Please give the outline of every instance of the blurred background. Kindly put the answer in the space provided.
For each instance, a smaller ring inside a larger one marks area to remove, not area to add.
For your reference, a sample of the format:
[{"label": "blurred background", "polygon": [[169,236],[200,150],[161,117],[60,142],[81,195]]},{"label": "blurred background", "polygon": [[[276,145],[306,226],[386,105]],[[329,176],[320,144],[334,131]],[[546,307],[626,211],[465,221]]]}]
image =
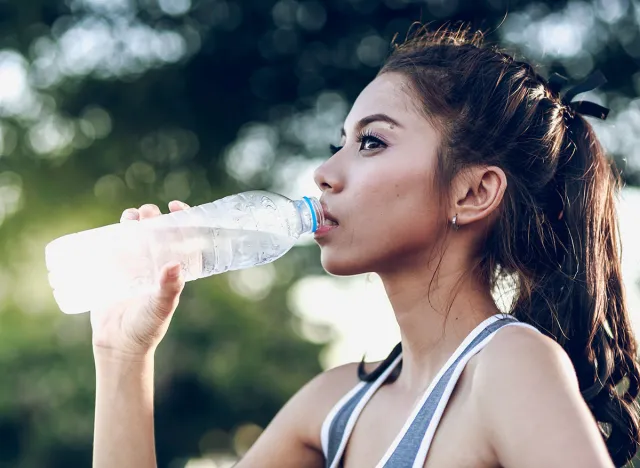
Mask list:
[{"label": "blurred background", "polygon": [[[329,155],[328,143],[337,143],[343,120],[361,89],[373,78],[397,32],[402,40],[413,21],[431,22],[435,26],[460,19],[489,32],[488,37],[536,62],[545,77],[553,70],[577,81],[599,67],[610,83],[584,97],[612,108],[608,121],[592,121],[600,138],[622,172],[626,184],[620,202],[625,277],[634,323],[640,322],[640,208],[640,91],[640,4],[632,0],[537,1],[473,0],[0,0],[0,376],[0,467],[90,467],[95,383],[88,314],[67,317],[58,310],[47,281],[43,247],[57,236],[116,222],[125,208],[154,202],[166,213],[169,200],[178,199],[195,206],[246,189],[271,189],[289,196],[318,195],[311,171]],[[322,272],[316,245],[307,239],[276,263],[188,283],[173,324],[157,355],[156,431],[159,467],[222,468],[243,454],[288,398],[318,371],[354,360],[383,358],[398,340],[398,329],[377,277],[333,278]]]}]

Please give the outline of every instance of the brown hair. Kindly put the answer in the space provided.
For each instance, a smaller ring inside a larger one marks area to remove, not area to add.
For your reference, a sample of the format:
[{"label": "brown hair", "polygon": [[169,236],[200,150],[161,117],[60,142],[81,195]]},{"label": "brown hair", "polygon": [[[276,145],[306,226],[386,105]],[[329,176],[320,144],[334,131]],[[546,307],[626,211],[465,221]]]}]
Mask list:
[{"label": "brown hair", "polygon": [[[509,181],[500,214],[488,235],[475,272],[493,288],[503,279],[514,278],[518,289],[510,312],[521,321],[533,325],[560,344],[573,362],[583,396],[598,422],[615,464],[622,466],[636,453],[639,433],[639,416],[635,400],[639,392],[640,372],[636,359],[636,345],[629,319],[623,289],[615,201],[619,178],[588,122],[561,100],[556,90],[527,63],[519,61],[496,47],[484,45],[482,33],[470,33],[468,28],[427,32],[423,28],[395,48],[378,73],[396,72],[405,75],[419,102],[422,112],[442,133],[437,182],[444,188],[460,170],[473,165],[495,165],[503,169]],[[358,371],[360,379],[369,381],[377,378],[401,350],[399,344],[377,369],[367,375],[362,362]]]}]

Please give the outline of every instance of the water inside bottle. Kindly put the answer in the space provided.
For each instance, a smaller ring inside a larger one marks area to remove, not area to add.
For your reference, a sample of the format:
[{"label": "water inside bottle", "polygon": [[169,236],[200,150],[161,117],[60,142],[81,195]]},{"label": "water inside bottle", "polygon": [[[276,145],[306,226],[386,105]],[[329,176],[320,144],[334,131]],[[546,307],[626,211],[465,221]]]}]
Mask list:
[{"label": "water inside bottle", "polygon": [[281,257],[295,244],[296,239],[285,235],[260,231],[225,229],[205,227],[198,227],[193,234],[193,248],[189,248],[194,258],[199,259],[200,263],[196,262],[194,270],[198,271],[198,278],[233,270],[247,268],[271,262]]},{"label": "water inside bottle", "polygon": [[47,248],[47,265],[49,269],[49,280],[60,309],[66,313],[77,313],[89,311],[94,305],[100,305],[151,292],[157,285],[160,268],[171,260],[181,262],[184,279],[188,281],[228,271],[251,267],[271,262],[285,254],[296,242],[295,238],[275,233],[247,230],[224,229],[206,226],[155,227],[150,229],[141,229],[134,236],[131,231],[111,230],[109,240],[104,242],[81,233],[69,235],[52,242]]}]

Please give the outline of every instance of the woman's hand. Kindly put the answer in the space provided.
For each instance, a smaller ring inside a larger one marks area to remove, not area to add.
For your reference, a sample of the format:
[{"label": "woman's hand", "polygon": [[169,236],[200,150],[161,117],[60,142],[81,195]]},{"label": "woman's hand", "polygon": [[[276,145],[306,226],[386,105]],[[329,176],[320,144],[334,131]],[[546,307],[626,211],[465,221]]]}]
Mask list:
[{"label": "woman's hand", "polygon": [[[91,311],[91,321],[93,332],[94,355],[98,355],[113,359],[132,360],[141,360],[153,353],[166,333],[173,313],[178,305],[181,293],[184,287],[184,280],[180,273],[180,263],[172,262],[162,266],[159,276],[159,281],[152,293],[118,302],[109,306]],[[156,217],[162,214],[157,206],[152,204],[144,204],[139,209],[131,208],[123,212],[120,222],[137,222],[144,219]],[[190,206],[178,201],[171,201],[168,206],[171,212],[186,209]]]}]

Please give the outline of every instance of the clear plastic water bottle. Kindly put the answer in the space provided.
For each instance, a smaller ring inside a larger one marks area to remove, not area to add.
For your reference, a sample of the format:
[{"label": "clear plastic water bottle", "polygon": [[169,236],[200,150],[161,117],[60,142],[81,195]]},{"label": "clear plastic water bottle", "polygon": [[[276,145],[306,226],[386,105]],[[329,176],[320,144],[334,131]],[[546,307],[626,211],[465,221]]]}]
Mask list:
[{"label": "clear plastic water bottle", "polygon": [[189,281],[232,270],[242,269],[271,262],[288,252],[301,234],[315,231],[324,221],[323,211],[318,199],[306,197],[295,201],[278,194],[262,191],[251,191],[226,197],[213,202],[135,222],[113,224],[60,237],[46,246],[45,253],[50,283],[58,306],[64,313],[75,314],[151,291],[156,285],[161,267],[171,261],[181,262],[184,279]]}]

